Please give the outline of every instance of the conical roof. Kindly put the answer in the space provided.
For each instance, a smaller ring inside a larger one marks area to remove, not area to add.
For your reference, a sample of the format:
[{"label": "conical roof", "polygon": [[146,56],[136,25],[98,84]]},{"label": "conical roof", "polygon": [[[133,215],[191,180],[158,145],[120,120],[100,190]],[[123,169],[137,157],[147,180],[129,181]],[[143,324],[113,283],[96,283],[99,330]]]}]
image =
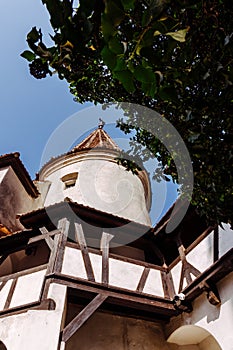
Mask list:
[{"label": "conical roof", "polygon": [[89,135],[80,143],[71,150],[71,152],[75,152],[80,151],[87,149],[101,148],[114,150],[116,151],[120,151],[120,149],[117,145],[107,133],[101,128],[103,127],[99,127],[95,130]]}]

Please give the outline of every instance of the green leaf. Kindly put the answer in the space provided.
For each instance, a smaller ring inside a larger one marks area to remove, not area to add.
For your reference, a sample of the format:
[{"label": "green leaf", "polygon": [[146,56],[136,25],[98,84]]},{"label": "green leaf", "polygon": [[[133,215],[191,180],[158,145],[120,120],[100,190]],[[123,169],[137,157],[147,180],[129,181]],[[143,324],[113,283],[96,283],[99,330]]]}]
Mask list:
[{"label": "green leaf", "polygon": [[151,21],[153,17],[152,18],[152,14],[150,10],[151,9],[147,9],[147,11],[146,9],[142,16],[142,23],[141,21],[142,27],[146,27]]},{"label": "green leaf", "polygon": [[80,10],[85,13],[87,17],[91,15],[94,9],[95,3],[95,1],[91,0],[79,0]]},{"label": "green leaf", "polygon": [[174,40],[181,42],[185,42],[185,38],[187,33],[189,29],[190,28],[186,28],[186,29],[179,30],[175,32],[170,32],[166,33],[167,36],[171,36]]},{"label": "green leaf", "polygon": [[125,16],[125,12],[116,4],[116,1],[109,0],[111,1],[106,1],[105,9],[105,13],[109,18],[111,22],[112,22],[114,26],[118,26],[121,23]]},{"label": "green leaf", "polygon": [[33,61],[36,57],[36,55],[32,52],[28,50],[25,50],[24,52],[19,55],[24,58],[28,61],[30,62]]},{"label": "green leaf", "polygon": [[125,11],[130,10],[132,9],[133,11],[134,7],[135,0],[121,0],[121,2],[123,6]]},{"label": "green leaf", "polygon": [[118,57],[116,63],[116,64],[113,71],[116,72],[116,71],[120,71],[127,70],[127,68],[126,63],[124,58]]},{"label": "green leaf", "polygon": [[109,41],[108,43],[109,47],[109,48],[112,52],[116,54],[120,54],[124,53],[124,47],[122,43],[115,37],[112,37]]},{"label": "green leaf", "polygon": [[112,70],[113,70],[116,65],[116,60],[117,58],[115,54],[110,50],[109,49],[106,45],[102,50],[101,53],[101,55],[105,64]]},{"label": "green leaf", "polygon": [[137,66],[134,71],[134,76],[138,81],[146,83],[154,83],[155,81],[155,75],[152,69],[150,68],[145,68],[142,66]]},{"label": "green leaf", "polygon": [[144,92],[146,96],[150,96],[150,97],[154,98],[157,91],[157,88],[156,83],[152,83],[142,82],[142,86],[141,87],[143,92]]},{"label": "green leaf", "polygon": [[103,35],[105,40],[108,41],[110,37],[115,35],[117,31],[116,30],[113,24],[108,16],[104,13],[103,14],[101,20],[101,26]]},{"label": "green leaf", "polygon": [[133,77],[132,73],[128,70],[125,70],[121,71],[117,71],[113,73],[114,77],[120,81],[126,90],[127,92],[131,93],[135,91],[135,85],[134,87]]},{"label": "green leaf", "polygon": [[30,42],[36,43],[40,38],[40,34],[36,27],[33,27],[31,31],[27,34],[27,41],[32,41]]},{"label": "green leaf", "polygon": [[176,103],[179,102],[178,97],[176,93],[176,92],[175,88],[169,87],[161,87],[158,92],[158,94],[162,100],[167,101],[171,101]]}]

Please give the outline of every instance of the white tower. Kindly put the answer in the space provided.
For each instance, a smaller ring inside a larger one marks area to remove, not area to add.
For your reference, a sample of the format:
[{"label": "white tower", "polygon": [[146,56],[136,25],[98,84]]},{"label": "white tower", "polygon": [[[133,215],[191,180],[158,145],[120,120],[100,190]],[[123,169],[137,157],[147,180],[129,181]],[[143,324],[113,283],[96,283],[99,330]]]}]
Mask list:
[{"label": "white tower", "polygon": [[137,175],[133,175],[133,173],[128,171],[122,166],[117,164],[116,158],[120,156],[120,149],[104,130],[100,125],[96,130],[91,133],[88,137],[66,154],[52,159],[42,168],[39,174],[39,178],[42,182],[46,181],[50,183],[50,187],[44,203],[45,207],[62,201],[68,197],[74,202],[105,212],[145,225],[151,226],[149,215],[151,196],[150,183],[146,171],[139,171]]}]

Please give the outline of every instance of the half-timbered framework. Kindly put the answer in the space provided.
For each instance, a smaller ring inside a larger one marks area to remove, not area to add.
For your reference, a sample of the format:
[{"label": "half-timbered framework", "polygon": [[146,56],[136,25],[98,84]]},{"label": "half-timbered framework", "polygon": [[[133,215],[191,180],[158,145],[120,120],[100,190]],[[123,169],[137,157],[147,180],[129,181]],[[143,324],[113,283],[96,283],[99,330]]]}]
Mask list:
[{"label": "half-timbered framework", "polygon": [[[80,162],[93,162],[110,165],[110,171],[116,171],[117,177],[123,177],[122,169],[113,168],[117,147],[108,135],[101,129],[96,130],[79,145],[74,148],[64,160],[64,155],[54,159],[42,169],[42,178],[32,183],[17,154],[2,156],[0,160],[0,195],[3,201],[0,213],[0,349],[28,350],[33,349],[55,350],[94,349],[151,349],[172,350],[179,349],[206,350],[231,349],[229,340],[232,335],[228,332],[233,326],[232,290],[233,286],[233,233],[228,225],[207,227],[204,220],[197,216],[194,208],[190,207],[182,223],[170,234],[165,234],[165,228],[171,217],[172,207],[155,227],[150,226],[146,211],[150,206],[149,183],[145,173],[132,180],[136,194],[132,201],[144,202],[125,211],[108,206],[105,212],[102,204],[92,208],[89,202],[81,200],[78,186],[82,169],[77,166]],[[10,203],[6,197],[10,189],[19,202],[7,213]],[[63,199],[56,203],[52,195],[59,187],[63,191],[56,196]],[[131,220],[138,208],[144,213]],[[126,245],[121,246],[122,237],[127,237]],[[225,333],[219,328],[223,321],[225,325]],[[65,181],[76,178],[67,186]],[[88,157],[91,146],[95,149]],[[143,194],[137,196],[139,189]],[[87,174],[84,163],[84,173]],[[47,206],[41,205],[47,201]]]}]

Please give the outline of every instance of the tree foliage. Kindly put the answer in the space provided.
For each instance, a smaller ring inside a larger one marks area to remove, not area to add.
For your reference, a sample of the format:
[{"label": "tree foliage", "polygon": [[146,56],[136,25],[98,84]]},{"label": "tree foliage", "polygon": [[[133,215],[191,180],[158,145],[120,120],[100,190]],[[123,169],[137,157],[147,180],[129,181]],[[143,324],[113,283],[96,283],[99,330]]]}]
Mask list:
[{"label": "tree foliage", "polygon": [[[231,0],[204,0],[200,1],[186,0],[173,1],[165,0],[80,0],[78,6],[74,0],[41,0],[47,7],[54,32],[51,37],[54,44],[50,47],[44,42],[41,30],[35,27],[28,33],[27,40],[30,49],[21,55],[30,62],[30,73],[40,79],[48,74],[57,73],[60,79],[65,79],[69,84],[70,90],[77,102],[91,101],[95,103],[106,103],[114,101],[123,101],[137,103],[149,107],[163,115],[175,126],[185,142],[192,158],[195,180],[192,203],[196,206],[200,213],[205,215],[209,222],[232,222],[233,207],[232,203],[233,185],[232,169],[233,159],[233,148],[232,103],[233,99],[232,86],[233,82],[232,53],[233,4]],[[157,139],[139,127],[136,131],[135,139],[152,151],[158,158],[160,163],[155,176],[160,177],[170,175],[176,180],[177,174],[174,163],[169,153]],[[121,123],[121,129],[128,133],[129,126]],[[132,113],[129,118],[136,119],[141,117]]]}]

